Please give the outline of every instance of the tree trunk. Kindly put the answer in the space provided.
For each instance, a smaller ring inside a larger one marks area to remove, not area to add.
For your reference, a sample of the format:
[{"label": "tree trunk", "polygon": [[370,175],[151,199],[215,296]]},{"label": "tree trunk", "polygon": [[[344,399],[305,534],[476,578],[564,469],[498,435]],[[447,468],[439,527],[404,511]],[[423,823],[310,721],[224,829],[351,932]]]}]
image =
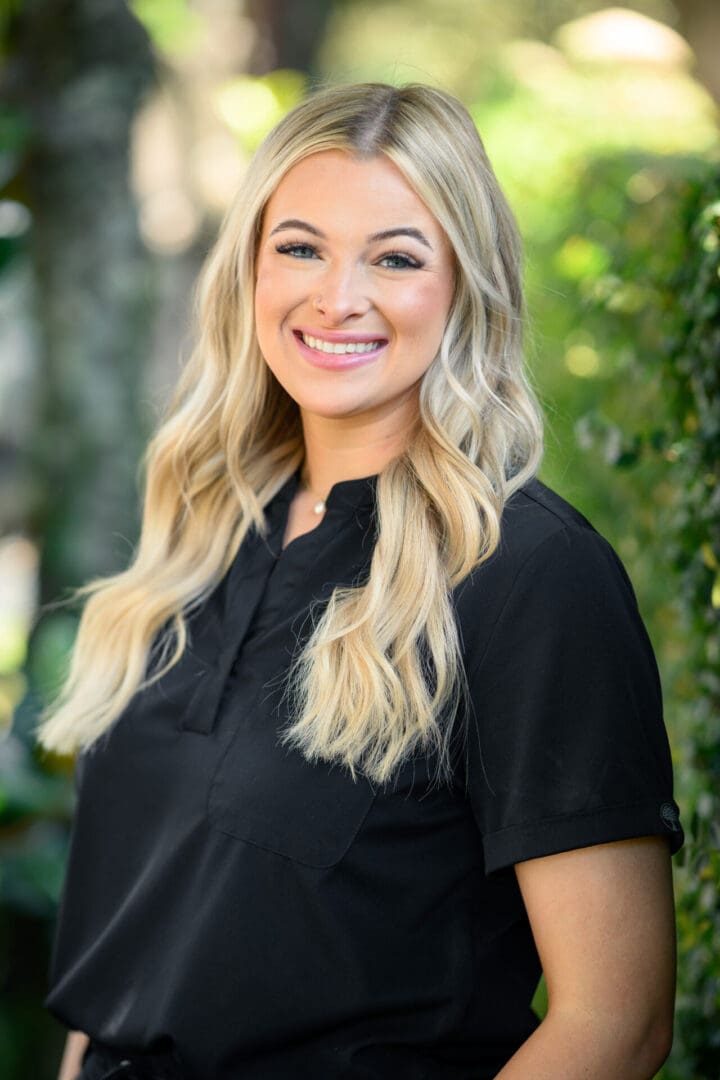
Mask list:
[{"label": "tree trunk", "polygon": [[259,33],[259,48],[254,51],[249,70],[249,74],[260,75],[275,68],[290,68],[309,73],[314,73],[318,47],[321,43],[328,18],[336,4],[331,0],[306,0],[302,4],[290,0],[249,0],[248,13]]},{"label": "tree trunk", "polygon": [[699,80],[711,94],[716,102],[720,105],[720,7],[717,0],[674,0],[674,4],[679,16],[678,29],[688,42],[695,53],[697,64],[696,75]]},{"label": "tree trunk", "polygon": [[32,134],[23,177],[32,214],[31,251],[40,371],[37,427],[29,453],[35,492],[29,512],[31,534],[42,542],[40,602],[58,598],[61,591],[92,576],[111,572],[128,559],[128,544],[136,539],[138,494],[136,472],[145,436],[137,392],[148,351],[153,269],[138,237],[135,206],[129,187],[129,145],[132,120],[143,95],[154,79],[154,61],[147,37],[122,0],[25,0],[12,28],[11,61],[4,80],[12,101],[30,119]]}]

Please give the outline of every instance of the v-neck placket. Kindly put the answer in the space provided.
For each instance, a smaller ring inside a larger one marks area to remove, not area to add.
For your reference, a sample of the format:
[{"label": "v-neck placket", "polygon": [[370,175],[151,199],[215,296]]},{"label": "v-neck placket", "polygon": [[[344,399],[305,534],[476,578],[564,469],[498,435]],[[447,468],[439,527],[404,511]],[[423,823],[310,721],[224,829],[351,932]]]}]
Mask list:
[{"label": "v-neck placket", "polygon": [[[346,578],[348,570],[352,577],[359,573],[368,555],[375,496],[376,475],[339,482],[333,485],[326,501],[326,512],[321,522],[313,529],[297,537],[282,550],[282,542],[288,521],[290,504],[299,484],[299,468],[288,479],[266,507],[268,530],[264,537],[255,531],[244,540],[222,586],[222,618],[217,626],[216,657],[200,680],[184,712],[182,729],[208,735],[214,731],[223,696],[232,671],[241,660],[245,642],[251,633],[255,635],[276,620],[301,613],[314,601],[326,601],[337,584],[351,584]],[[332,567],[332,550],[337,546],[358,551],[359,557],[339,561],[345,579],[336,582]],[[359,542],[352,543],[352,530],[362,532]]]}]

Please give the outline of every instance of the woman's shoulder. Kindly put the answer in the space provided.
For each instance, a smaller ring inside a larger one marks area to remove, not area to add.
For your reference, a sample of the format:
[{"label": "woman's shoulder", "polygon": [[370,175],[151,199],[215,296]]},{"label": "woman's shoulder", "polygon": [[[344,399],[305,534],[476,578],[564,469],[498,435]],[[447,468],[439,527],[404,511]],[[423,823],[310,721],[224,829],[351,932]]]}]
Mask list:
[{"label": "woman's shoulder", "polygon": [[486,872],[564,851],[643,836],[663,835],[677,851],[683,838],[673,797],[671,758],[663,718],[662,688],[657,663],[626,571],[611,545],[573,504],[536,479],[514,492],[501,517],[501,541],[493,555],[474,571],[459,604],[459,622],[468,690],[466,775],[471,804],[483,838]]},{"label": "woman's shoulder", "polygon": [[507,499],[501,517],[499,543],[491,556],[473,572],[489,578],[490,573],[514,576],[530,560],[547,561],[559,554],[567,561],[593,561],[597,552],[602,552],[605,559],[616,565],[620,561],[610,542],[574,504],[535,476],[519,488]]},{"label": "woman's shoulder", "polygon": [[537,478],[532,478],[514,492],[506,502],[501,518],[499,542],[491,556],[475,568],[455,591],[459,616],[476,620],[482,610],[484,620],[493,621],[512,595],[521,595],[528,602],[545,607],[549,615],[558,604],[566,606],[570,598],[581,606],[584,600],[589,602],[600,593],[613,594],[625,604],[636,605],[634,590],[626,570],[611,543],[575,505]]},{"label": "woman's shoulder", "polygon": [[498,558],[503,557],[521,562],[533,553],[539,545],[547,543],[549,547],[565,545],[569,537],[577,537],[582,545],[582,539],[594,536],[602,538],[590,520],[573,504],[535,476],[514,492],[506,502],[501,519],[500,542],[497,550]]}]

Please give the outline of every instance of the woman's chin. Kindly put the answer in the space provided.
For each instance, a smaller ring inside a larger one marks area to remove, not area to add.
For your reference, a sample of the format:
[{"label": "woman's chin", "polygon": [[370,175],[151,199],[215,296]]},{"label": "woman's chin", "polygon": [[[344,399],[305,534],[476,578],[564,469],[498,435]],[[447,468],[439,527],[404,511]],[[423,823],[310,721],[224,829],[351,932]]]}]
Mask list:
[{"label": "woman's chin", "polygon": [[305,398],[301,400],[296,400],[301,412],[305,416],[313,416],[328,420],[340,421],[345,419],[349,420],[365,413],[373,408],[373,404],[366,399],[360,400],[356,398],[352,399],[348,396],[345,400],[333,399],[314,400]]}]

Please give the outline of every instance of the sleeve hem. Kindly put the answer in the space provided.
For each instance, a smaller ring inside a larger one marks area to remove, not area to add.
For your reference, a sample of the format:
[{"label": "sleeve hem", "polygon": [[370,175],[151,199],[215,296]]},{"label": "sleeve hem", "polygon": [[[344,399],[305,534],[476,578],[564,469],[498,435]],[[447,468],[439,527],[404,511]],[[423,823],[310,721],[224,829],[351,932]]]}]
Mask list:
[{"label": "sleeve hem", "polygon": [[650,835],[663,836],[669,841],[671,854],[675,854],[684,843],[684,834],[679,819],[678,807],[672,798],[660,799],[655,798],[638,803],[596,808],[572,816],[558,817],[509,827],[483,837],[486,874],[526,860],[598,844]]}]

